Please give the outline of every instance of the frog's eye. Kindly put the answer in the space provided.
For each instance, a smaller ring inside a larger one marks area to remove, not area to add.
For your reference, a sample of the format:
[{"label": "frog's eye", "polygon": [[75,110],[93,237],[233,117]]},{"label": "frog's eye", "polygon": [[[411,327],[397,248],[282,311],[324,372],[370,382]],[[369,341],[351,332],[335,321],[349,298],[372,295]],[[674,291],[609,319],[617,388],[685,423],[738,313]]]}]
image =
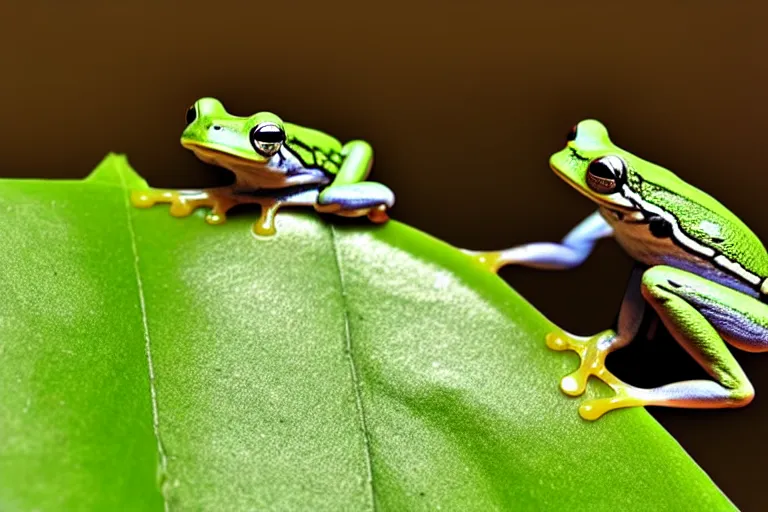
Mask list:
[{"label": "frog's eye", "polygon": [[568,142],[575,140],[577,136],[577,125],[574,125],[568,133],[566,138]]},{"label": "frog's eye", "polygon": [[250,131],[250,141],[256,151],[263,156],[271,156],[275,154],[285,140],[285,134],[282,128],[276,124],[271,122],[264,122],[259,124]]},{"label": "frog's eye", "polygon": [[189,107],[186,112],[186,122],[188,125],[195,121],[197,117],[197,113],[194,105],[190,107]]},{"label": "frog's eye", "polygon": [[609,194],[613,193],[617,190],[625,183],[626,177],[626,164],[620,157],[611,155],[596,159],[591,162],[588,167],[586,177],[586,182],[590,189],[600,194]]}]

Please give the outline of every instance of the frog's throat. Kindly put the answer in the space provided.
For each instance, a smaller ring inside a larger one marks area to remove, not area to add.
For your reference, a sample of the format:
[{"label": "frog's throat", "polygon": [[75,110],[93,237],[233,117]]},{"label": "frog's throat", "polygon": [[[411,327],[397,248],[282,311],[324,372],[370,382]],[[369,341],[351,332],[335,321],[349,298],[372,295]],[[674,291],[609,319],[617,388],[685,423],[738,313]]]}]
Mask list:
[{"label": "frog's throat", "polygon": [[235,173],[238,183],[255,188],[283,188],[289,184],[285,173],[273,169],[268,166],[268,161],[252,159],[192,142],[182,140],[182,146],[190,150],[203,162],[230,170]]}]

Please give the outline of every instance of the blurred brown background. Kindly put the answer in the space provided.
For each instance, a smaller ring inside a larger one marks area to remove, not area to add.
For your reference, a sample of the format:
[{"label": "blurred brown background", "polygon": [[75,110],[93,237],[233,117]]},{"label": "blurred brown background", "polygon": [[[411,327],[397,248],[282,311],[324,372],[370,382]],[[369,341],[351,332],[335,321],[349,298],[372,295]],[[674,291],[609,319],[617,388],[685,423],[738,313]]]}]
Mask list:
[{"label": "blurred brown background", "polygon": [[[104,2],[96,0],[52,2],[9,0],[0,9],[0,103],[3,111],[1,177],[82,177],[109,151],[126,152],[135,168],[155,186],[197,186],[223,184],[229,177],[198,162],[177,144],[187,106],[200,96],[218,96],[231,112],[243,115],[270,109],[289,121],[322,129],[342,139],[365,138],[376,147],[375,178],[392,186],[399,199],[392,216],[457,245],[478,249],[560,238],[593,207],[548,171],[547,156],[562,146],[567,129],[578,120],[592,116],[605,122],[617,144],[668,167],[719,198],[768,241],[765,188],[768,183],[764,147],[768,114],[767,3],[645,2],[641,8],[618,2],[547,2],[391,0],[387,2],[269,1]],[[743,510],[760,510],[766,494],[764,463],[768,457],[768,355],[738,355],[757,388],[757,398],[747,409],[714,411],[650,410]],[[509,268],[502,275],[545,314],[574,333],[591,334],[613,322],[632,262],[611,242],[605,242],[583,268],[562,274]],[[634,345],[610,358],[618,374],[638,384],[653,385],[701,373],[673,342],[664,338]]]}]

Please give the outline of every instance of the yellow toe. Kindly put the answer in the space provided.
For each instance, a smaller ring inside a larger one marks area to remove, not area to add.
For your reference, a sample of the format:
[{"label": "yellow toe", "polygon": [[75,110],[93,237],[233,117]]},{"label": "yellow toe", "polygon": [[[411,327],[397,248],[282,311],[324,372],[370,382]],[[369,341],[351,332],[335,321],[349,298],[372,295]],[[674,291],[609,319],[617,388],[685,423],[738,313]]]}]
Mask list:
[{"label": "yellow toe", "polygon": [[645,405],[646,401],[636,396],[634,392],[635,388],[625,386],[617,391],[615,397],[594,399],[585,401],[579,408],[579,415],[586,420],[593,421],[599,418],[608,412],[621,408],[636,407]]},{"label": "yellow toe", "polygon": [[569,375],[561,379],[560,387],[562,391],[566,394],[570,396],[578,396],[584,393],[586,386],[586,378],[582,381],[573,375]]},{"label": "yellow toe", "polygon": [[208,224],[214,225],[223,224],[226,220],[226,216],[223,214],[214,213],[210,213],[206,215],[205,219]]},{"label": "yellow toe", "polygon": [[561,334],[561,333],[555,332],[549,333],[546,337],[546,343],[549,348],[553,350],[560,351],[568,350],[570,347],[571,349],[570,345]]},{"label": "yellow toe", "polygon": [[130,198],[132,205],[138,208],[148,208],[152,206],[156,203],[156,198],[157,194],[153,191],[140,190],[132,191]]},{"label": "yellow toe", "polygon": [[465,253],[472,257],[472,259],[491,272],[497,273],[501,265],[501,254],[499,251],[487,252],[479,252],[464,250]]}]

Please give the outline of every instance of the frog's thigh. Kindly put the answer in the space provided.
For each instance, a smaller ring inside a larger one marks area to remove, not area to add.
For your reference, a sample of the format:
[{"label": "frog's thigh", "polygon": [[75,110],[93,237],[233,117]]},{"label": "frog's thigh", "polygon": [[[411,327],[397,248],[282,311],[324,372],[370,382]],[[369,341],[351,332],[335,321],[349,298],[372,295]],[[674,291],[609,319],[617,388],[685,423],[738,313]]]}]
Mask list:
[{"label": "frog's thigh", "polygon": [[642,281],[642,291],[645,298],[654,308],[669,331],[682,346],[724,387],[737,393],[744,390],[746,400],[751,397],[751,384],[722,339],[726,339],[734,344],[748,342],[754,347],[765,346],[768,333],[768,307],[751,297],[688,272],[668,266],[656,266],[645,272]]},{"label": "frog's thigh", "polygon": [[[655,267],[644,273],[643,282],[644,294],[648,297],[671,295],[680,299],[706,319],[725,340],[739,349],[752,352],[768,351],[768,305],[751,296],[679,269],[668,267]],[[695,321],[697,314],[682,315],[690,322]],[[668,308],[674,308],[675,300],[670,299]]]}]

